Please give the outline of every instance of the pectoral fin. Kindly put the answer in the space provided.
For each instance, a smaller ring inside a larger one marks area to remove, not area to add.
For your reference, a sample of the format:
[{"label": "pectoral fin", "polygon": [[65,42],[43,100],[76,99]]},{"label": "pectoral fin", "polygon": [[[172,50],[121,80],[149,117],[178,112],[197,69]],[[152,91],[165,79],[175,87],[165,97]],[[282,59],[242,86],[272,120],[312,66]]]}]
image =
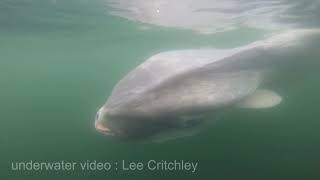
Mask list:
[{"label": "pectoral fin", "polygon": [[282,97],[278,94],[272,91],[268,90],[260,89],[262,90],[257,90],[251,95],[245,98],[239,102],[238,107],[245,108],[259,109],[266,108],[270,108],[276,106],[281,103],[282,99]]}]

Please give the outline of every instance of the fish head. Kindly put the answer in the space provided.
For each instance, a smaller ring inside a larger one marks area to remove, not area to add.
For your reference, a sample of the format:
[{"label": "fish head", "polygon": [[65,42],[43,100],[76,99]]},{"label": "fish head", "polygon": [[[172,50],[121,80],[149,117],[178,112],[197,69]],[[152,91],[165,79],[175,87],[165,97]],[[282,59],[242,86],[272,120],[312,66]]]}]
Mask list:
[{"label": "fish head", "polygon": [[176,139],[181,137],[190,136],[194,134],[194,133],[201,123],[202,119],[198,118],[172,117],[163,117],[159,118],[145,117],[126,116],[114,115],[111,110],[109,110],[103,106],[104,107],[100,108],[96,115],[95,122],[95,127],[98,132],[102,134],[119,140],[130,141],[155,142],[162,142],[167,140]]},{"label": "fish head", "polygon": [[140,138],[152,134],[156,131],[154,127],[160,127],[154,122],[144,117],[128,116],[122,114],[120,115],[109,109],[104,106],[98,110],[98,111],[95,118],[95,127],[97,131],[105,135],[120,139],[131,139]]}]

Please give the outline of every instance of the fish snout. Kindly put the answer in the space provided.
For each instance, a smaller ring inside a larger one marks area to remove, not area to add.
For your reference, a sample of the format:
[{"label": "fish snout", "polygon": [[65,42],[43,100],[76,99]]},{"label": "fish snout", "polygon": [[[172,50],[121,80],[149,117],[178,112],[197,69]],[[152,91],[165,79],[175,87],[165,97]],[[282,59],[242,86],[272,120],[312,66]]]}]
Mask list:
[{"label": "fish snout", "polygon": [[95,120],[95,129],[99,132],[106,135],[113,135],[113,133],[109,127],[108,128],[107,122],[108,124],[107,120],[107,116],[106,112],[103,107],[101,108],[100,108],[96,115]]}]

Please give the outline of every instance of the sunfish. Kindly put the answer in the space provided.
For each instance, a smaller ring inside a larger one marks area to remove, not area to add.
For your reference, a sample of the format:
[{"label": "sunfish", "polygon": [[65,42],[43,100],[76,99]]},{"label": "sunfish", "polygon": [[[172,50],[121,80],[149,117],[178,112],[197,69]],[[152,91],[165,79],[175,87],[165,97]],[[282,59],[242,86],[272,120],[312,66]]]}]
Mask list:
[{"label": "sunfish", "polygon": [[143,139],[153,137],[159,137],[167,132],[173,139],[178,136],[174,133],[199,127],[204,121],[201,115],[220,109],[233,106],[243,108],[268,108],[273,107],[281,103],[282,97],[272,89],[268,89],[268,83],[276,81],[278,72],[288,71],[292,68],[299,67],[305,62],[300,60],[307,54],[311,53],[310,48],[313,44],[314,34],[318,34],[319,30],[295,30],[237,48],[227,49],[216,49],[212,48],[168,51],[157,54],[149,58],[123,78],[114,88],[106,103],[100,108],[96,115],[95,124],[96,129],[101,133],[122,139]]}]

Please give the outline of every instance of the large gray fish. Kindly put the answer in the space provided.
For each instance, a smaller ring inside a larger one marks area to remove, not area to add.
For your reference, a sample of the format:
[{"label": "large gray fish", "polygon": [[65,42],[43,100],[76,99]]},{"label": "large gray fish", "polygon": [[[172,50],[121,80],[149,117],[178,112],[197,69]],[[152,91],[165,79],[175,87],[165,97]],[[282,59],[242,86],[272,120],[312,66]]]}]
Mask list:
[{"label": "large gray fish", "polygon": [[268,88],[268,84],[276,82],[283,71],[292,73],[307,63],[303,58],[313,52],[314,40],[318,35],[319,30],[295,30],[275,36],[263,41],[258,41],[242,47],[230,49],[202,49],[180,50],[159,53],[151,57],[132,71],[117,84],[104,106],[101,107],[96,116],[95,126],[98,131],[104,134],[126,139],[143,139],[149,137],[155,137],[162,133],[170,132],[171,138],[175,138],[174,132],[192,129],[201,125],[203,120],[199,116],[218,109],[234,106],[245,108],[267,108],[277,106],[282,100],[280,95]]}]

